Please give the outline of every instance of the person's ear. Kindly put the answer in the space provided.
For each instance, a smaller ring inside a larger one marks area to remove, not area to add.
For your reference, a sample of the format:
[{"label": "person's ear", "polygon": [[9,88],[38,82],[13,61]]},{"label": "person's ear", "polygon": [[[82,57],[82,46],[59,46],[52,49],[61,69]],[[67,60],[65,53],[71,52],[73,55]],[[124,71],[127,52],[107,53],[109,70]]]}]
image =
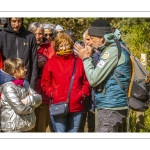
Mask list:
[{"label": "person's ear", "polygon": [[101,37],[101,42],[104,43],[105,43],[105,38],[103,37]]}]

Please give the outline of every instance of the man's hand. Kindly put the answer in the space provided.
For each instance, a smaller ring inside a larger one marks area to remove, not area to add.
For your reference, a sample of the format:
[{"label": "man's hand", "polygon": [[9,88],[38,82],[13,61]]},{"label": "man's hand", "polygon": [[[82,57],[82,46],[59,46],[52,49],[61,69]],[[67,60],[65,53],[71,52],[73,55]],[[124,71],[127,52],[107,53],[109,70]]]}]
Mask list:
[{"label": "man's hand", "polygon": [[83,47],[79,44],[75,44],[74,46],[75,50],[74,50],[77,55],[82,59],[87,58],[85,57],[90,57],[92,54],[93,49],[92,51],[93,48],[91,46],[87,46]]}]

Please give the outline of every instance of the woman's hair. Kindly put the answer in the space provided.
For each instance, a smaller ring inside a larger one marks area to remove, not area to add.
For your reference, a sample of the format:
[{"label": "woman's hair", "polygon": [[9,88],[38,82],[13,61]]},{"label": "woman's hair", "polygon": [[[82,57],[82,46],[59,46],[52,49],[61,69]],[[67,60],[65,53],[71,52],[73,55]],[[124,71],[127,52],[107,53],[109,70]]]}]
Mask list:
[{"label": "woman's hair", "polygon": [[9,58],[5,60],[4,63],[4,71],[8,74],[13,76],[14,75],[13,72],[14,69],[19,70],[20,70],[20,69],[25,67],[24,61],[22,59],[18,58]]},{"label": "woman's hair", "polygon": [[34,22],[30,24],[28,28],[28,32],[29,31],[33,33],[35,33],[38,28],[41,28],[42,30],[43,35],[44,33],[44,29],[42,25],[43,24],[41,24],[37,22]]},{"label": "woman's hair", "polygon": [[59,46],[62,42],[65,43],[67,42],[70,46],[69,50],[70,49],[73,49],[74,45],[74,42],[70,36],[65,33],[61,33],[63,34],[59,34],[58,37],[57,35],[54,41],[54,48],[56,52],[59,50]]},{"label": "woman's hair", "polygon": [[46,29],[50,30],[52,32],[53,36],[52,35],[52,40],[54,40],[55,34],[55,25],[53,24],[47,24],[49,23],[45,24],[47,23],[43,24],[43,28]]},{"label": "woman's hair", "polygon": [[43,24],[43,28],[46,29],[51,30],[53,33],[55,30],[55,25],[53,24]]}]

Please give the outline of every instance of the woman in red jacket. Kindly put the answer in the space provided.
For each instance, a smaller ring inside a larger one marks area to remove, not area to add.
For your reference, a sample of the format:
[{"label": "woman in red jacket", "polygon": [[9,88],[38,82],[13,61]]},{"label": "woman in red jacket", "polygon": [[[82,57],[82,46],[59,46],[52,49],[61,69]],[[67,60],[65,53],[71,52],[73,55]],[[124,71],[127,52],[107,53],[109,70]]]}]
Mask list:
[{"label": "woman in red jacket", "polygon": [[89,95],[89,84],[86,77],[84,70],[82,61],[79,57],[74,54],[73,50],[74,42],[67,34],[63,33],[56,37],[54,41],[55,45],[54,48],[56,52],[47,62],[44,68],[42,76],[41,85],[43,90],[46,94],[48,96],[52,99],[51,104],[55,104],[57,103],[64,102],[67,100],[68,92],[72,75],[74,64],[75,58],[76,60],[76,67],[74,80],[70,96],[69,105],[69,112],[66,116],[62,117],[54,117],[50,115],[53,125],[55,132],[78,132],[80,124],[82,117],[83,105],[83,101],[85,97]]},{"label": "woman in red jacket", "polygon": [[36,38],[37,49],[38,55],[38,72],[36,80],[36,84],[35,88],[36,92],[42,96],[42,103],[39,107],[35,109],[36,121],[35,129],[34,127],[31,132],[45,132],[49,124],[50,126],[50,130],[53,131],[53,128],[52,130],[49,114],[49,98],[50,97],[46,96],[41,87],[41,78],[43,70],[43,68],[48,59],[52,57],[52,56],[55,52],[53,48],[53,46],[51,42],[45,38],[44,37],[44,30],[43,25],[37,22],[34,22],[30,24],[28,30],[34,33]]}]

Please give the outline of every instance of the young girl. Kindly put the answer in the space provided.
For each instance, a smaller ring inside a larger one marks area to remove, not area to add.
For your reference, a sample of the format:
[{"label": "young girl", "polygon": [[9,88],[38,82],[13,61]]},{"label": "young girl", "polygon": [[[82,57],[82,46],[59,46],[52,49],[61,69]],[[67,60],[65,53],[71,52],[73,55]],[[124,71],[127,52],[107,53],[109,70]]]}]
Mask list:
[{"label": "young girl", "polygon": [[1,130],[4,132],[23,132],[31,130],[35,125],[36,117],[35,119],[34,109],[40,105],[42,100],[41,95],[37,94],[29,85],[29,84],[25,79],[27,69],[25,67],[24,61],[19,58],[10,58],[4,61],[4,67],[3,71],[1,68],[0,73],[0,89],[2,105],[1,110]]}]

